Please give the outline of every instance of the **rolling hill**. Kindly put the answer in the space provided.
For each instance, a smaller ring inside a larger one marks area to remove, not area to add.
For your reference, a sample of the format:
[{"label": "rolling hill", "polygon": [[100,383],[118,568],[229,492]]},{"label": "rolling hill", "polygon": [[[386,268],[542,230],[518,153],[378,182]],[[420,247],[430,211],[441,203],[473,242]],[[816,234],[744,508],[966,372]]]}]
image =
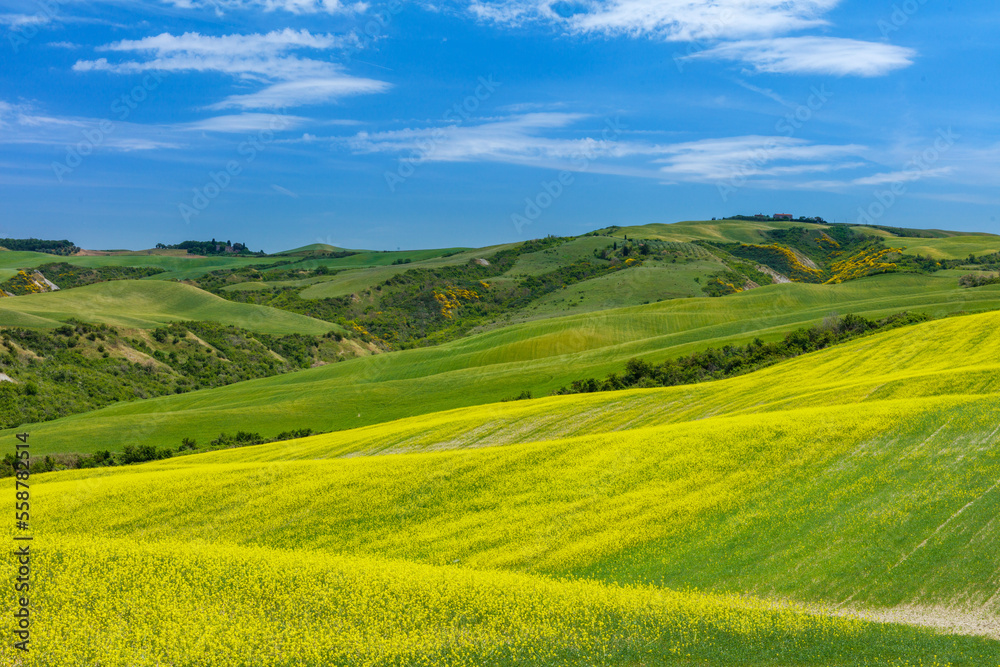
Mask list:
[{"label": "rolling hill", "polygon": [[[693,386],[569,396],[474,407],[293,441],[184,457],[138,466],[70,471],[32,478],[41,617],[60,609],[41,632],[50,662],[86,661],[100,655],[109,665],[238,662],[243,655],[265,656],[269,664],[400,664],[433,659],[445,664],[1000,665],[997,532],[1000,316],[992,312],[937,320],[859,339],[740,377]],[[95,632],[77,622],[96,608],[110,621]],[[880,622],[902,616],[924,629]],[[191,621],[203,628],[195,640],[185,629]]]},{"label": "rolling hill", "polygon": [[[100,282],[49,293],[0,299],[0,326],[24,328],[5,335],[6,360],[25,372],[44,369],[47,342],[38,334],[72,319],[124,328],[113,331],[74,324],[72,353],[110,373],[143,350],[177,377],[216,368],[266,373],[282,353],[302,371],[129,402],[16,429],[29,432],[33,460],[58,466],[68,452],[147,451],[172,457],[140,464],[100,454],[90,467],[30,475],[33,639],[38,649],[26,657],[0,644],[0,662],[15,665],[411,665],[790,665],[1000,666],[1000,532],[995,519],[1000,508],[1000,283],[961,288],[960,276],[994,270],[1000,237],[884,228],[845,229],[795,223],[728,220],[600,230],[583,236],[485,248],[379,252],[306,246],[281,257],[71,256],[65,261],[167,269],[141,280]],[[875,319],[903,312],[928,314],[931,320],[865,336],[738,376],[699,384],[549,396],[571,381],[620,373],[631,358],[656,363],[713,348],[770,340],[848,313]],[[454,338],[310,368],[314,360],[336,361],[341,346],[392,347],[352,319],[391,305],[399,317],[417,317],[419,299],[434,294],[421,318],[455,318]],[[0,269],[26,269],[38,256],[0,251]],[[189,454],[209,442],[248,443],[281,436],[282,441]],[[478,311],[462,281],[477,282],[494,297]],[[31,399],[25,383],[4,385],[4,394]],[[711,280],[734,291],[720,298],[704,296]],[[339,324],[291,311],[310,307]],[[321,350],[303,336],[330,333]],[[264,297],[282,309],[239,302]],[[5,558],[0,569],[12,578],[17,562]],[[218,324],[161,327],[189,319]],[[7,596],[1,613],[15,613]]]},{"label": "rolling hill", "polygon": [[294,333],[321,334],[339,328],[334,324],[272,308],[230,302],[190,286],[172,282],[122,280],[94,284],[68,290],[0,299],[0,326],[40,328],[54,328],[70,319],[123,327],[152,328],[166,323],[185,320],[203,320],[235,325],[254,332],[279,334]]},{"label": "rolling hill", "polygon": [[176,447],[185,436],[205,440],[227,430],[250,429],[267,436],[291,429],[338,430],[464,406],[491,403],[529,391],[540,397],[577,379],[620,371],[628,359],[638,357],[657,362],[713,346],[747,343],[757,337],[773,341],[791,330],[818,323],[832,312],[882,317],[906,310],[934,315],[1000,309],[1000,285],[961,290],[952,276],[917,276],[889,274],[838,285],[781,284],[722,298],[681,299],[634,307],[531,321],[492,330],[435,347],[380,354],[282,376],[182,395],[116,405],[99,411],[30,427],[39,434],[39,452],[118,450],[127,442]]}]

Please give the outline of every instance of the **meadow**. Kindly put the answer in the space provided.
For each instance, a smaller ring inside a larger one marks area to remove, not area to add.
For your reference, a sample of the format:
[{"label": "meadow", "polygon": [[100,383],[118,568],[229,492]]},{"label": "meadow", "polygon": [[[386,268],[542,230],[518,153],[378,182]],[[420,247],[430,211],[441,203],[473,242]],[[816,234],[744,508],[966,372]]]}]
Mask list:
[{"label": "meadow", "polygon": [[[761,230],[791,228],[802,223],[710,221],[605,230],[521,255],[496,283],[543,275],[585,261],[625,238],[655,238],[671,251],[641,266],[566,285],[507,318],[446,343],[366,356],[228,386],[128,402],[15,430],[30,432],[32,456],[153,446],[175,449],[174,457],[144,463],[31,474],[32,650],[28,655],[0,643],[0,665],[125,667],[393,665],[600,665],[1000,667],[1000,401],[1000,285],[960,288],[961,268],[926,274],[890,273],[837,284],[775,284],[718,298],[700,297],[703,280],[723,264],[692,240],[757,243]],[[189,258],[166,254],[67,258],[87,262],[150,262],[169,271],[146,280],[100,283],[53,293],[0,299],[0,324],[50,329],[71,318],[147,330],[186,318],[234,325],[262,334],[327,333],[336,325],[286,311],[230,301],[170,278],[199,276],[214,269],[289,260],[337,273],[281,278],[314,295],[346,296],[413,267],[458,266],[509,246],[324,256],[339,249],[316,243],[273,258]],[[712,348],[772,340],[848,313],[875,319],[906,311],[930,315],[929,321],[861,337],[743,375],[691,385],[549,396],[574,380],[620,373],[630,358],[656,363]],[[1000,237],[937,232],[934,238],[896,237],[870,229],[896,246],[947,259],[1000,250]],[[204,446],[223,432],[254,431],[266,438],[307,427],[320,435],[193,454],[175,451],[185,438]],[[0,251],[0,271],[38,259]],[[16,561],[0,558],[0,577],[15,578]],[[6,595],[0,612],[11,619],[15,599]]]},{"label": "meadow", "polygon": [[0,326],[9,326],[46,329],[55,328],[72,319],[98,324],[147,329],[178,321],[209,321],[232,325],[260,333],[282,334],[299,333],[317,335],[342,328],[337,325],[301,315],[269,307],[230,302],[188,285],[160,280],[150,281],[119,280],[94,284],[68,290],[0,299]]},{"label": "meadow", "polygon": [[[988,313],[919,324],[816,352],[749,375],[704,385],[552,398],[470,408],[338,433],[119,468],[81,470],[35,476],[32,486],[37,551],[40,653],[22,664],[180,664],[327,664],[1000,665],[996,513],[1000,511],[997,384],[1000,314]],[[856,619],[850,612],[878,615],[901,607],[920,610],[923,624],[946,629],[977,618],[993,639]],[[96,616],[105,620],[96,628],[77,621]]]},{"label": "meadow", "polygon": [[541,397],[577,379],[620,372],[628,359],[635,357],[657,362],[714,346],[748,343],[756,337],[775,341],[791,330],[820,323],[831,312],[860,314],[875,319],[906,310],[937,316],[1000,308],[1000,289],[997,285],[971,289],[959,289],[955,277],[889,274],[832,286],[800,284],[775,285],[723,298],[676,299],[642,306],[536,320],[491,330],[442,345],[364,357],[287,375],[182,395],[121,404],[90,413],[31,426],[40,436],[39,454],[63,451],[120,450],[125,442],[175,447],[187,436],[204,442],[223,431],[254,430],[268,437],[289,429],[310,428],[318,432],[357,427],[464,406],[489,404],[527,392]]}]

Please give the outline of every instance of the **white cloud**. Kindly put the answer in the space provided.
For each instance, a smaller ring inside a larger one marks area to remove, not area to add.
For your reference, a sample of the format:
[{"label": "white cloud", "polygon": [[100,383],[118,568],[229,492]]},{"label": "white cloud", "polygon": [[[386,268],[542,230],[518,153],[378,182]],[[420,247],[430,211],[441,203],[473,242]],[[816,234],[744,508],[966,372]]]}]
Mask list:
[{"label": "white cloud", "polygon": [[551,139],[541,136],[541,130],[562,128],[586,116],[580,114],[547,112],[520,115],[473,125],[450,125],[442,127],[397,130],[377,133],[362,132],[349,140],[349,146],[357,152],[420,153],[422,161],[466,162],[471,161],[485,161],[550,164],[554,160],[566,160],[588,152],[601,152],[601,143],[591,139]]},{"label": "white cloud", "polygon": [[356,41],[353,36],[339,36],[287,29],[263,34],[212,36],[190,33],[175,35],[166,33],[137,40],[124,40],[100,47],[99,51],[148,53],[148,60],[111,63],[105,58],[92,61],[80,60],[73,66],[76,71],[107,71],[117,73],[132,73],[151,70],[168,71],[214,71],[257,80],[287,80],[304,77],[314,77],[337,72],[340,66],[329,62],[293,55],[288,52],[305,49],[324,50],[346,47]]},{"label": "white cloud", "polygon": [[4,25],[16,29],[32,25],[42,25],[50,22],[51,18],[40,13],[35,15],[17,14],[0,14],[0,25]]},{"label": "white cloud", "polygon": [[293,129],[309,122],[308,118],[281,114],[259,113],[244,113],[232,115],[219,116],[176,126],[182,130],[227,133],[235,133],[258,132],[264,130],[280,131]]},{"label": "white cloud", "polygon": [[916,54],[912,49],[888,44],[829,37],[787,37],[767,40],[755,40],[724,43],[687,57],[691,59],[729,60],[745,63],[757,72],[792,74],[830,74],[834,75],[881,76],[895,70],[911,65]]},{"label": "white cloud", "polygon": [[726,182],[760,176],[790,175],[858,166],[856,162],[845,163],[830,162],[862,155],[867,149],[859,144],[833,145],[814,144],[802,139],[784,137],[746,136],[681,143],[662,147],[664,156],[656,161],[666,165],[660,168],[663,175],[672,179],[707,183]]},{"label": "white cloud", "polygon": [[879,76],[912,64],[914,50],[887,44],[840,38],[813,36],[781,37],[786,34],[829,25],[824,15],[840,4],[840,0],[516,0],[469,0],[468,11],[480,20],[503,26],[513,26],[539,22],[551,25],[573,34],[641,37],[680,42],[697,42],[701,52],[692,54],[689,58],[738,61],[758,72],[790,74],[821,74]]},{"label": "white cloud", "polygon": [[922,169],[913,169],[879,173],[847,180],[833,180],[813,181],[800,184],[801,188],[812,189],[835,190],[856,187],[865,187],[908,183],[928,179],[940,178],[951,175],[955,172],[954,167],[945,167]]},{"label": "white cloud", "polygon": [[104,119],[81,117],[53,117],[37,112],[29,105],[13,105],[0,100],[0,144],[40,145],[74,147],[83,145],[93,151],[106,150],[125,152],[170,148],[178,148],[180,144],[164,139],[163,127],[142,125],[120,121],[114,122]]},{"label": "white cloud", "polygon": [[336,0],[164,0],[172,5],[181,8],[211,8],[221,14],[223,10],[242,11],[250,11],[263,10],[267,12],[281,10],[295,14],[313,14],[317,13],[338,14],[363,12],[369,7],[368,3],[363,2],[347,3]]},{"label": "white cloud", "polygon": [[325,77],[276,83],[254,93],[229,96],[223,101],[211,105],[207,108],[217,110],[231,108],[254,109],[274,109],[324,103],[348,96],[385,92],[391,86],[381,81],[344,75],[334,75]]},{"label": "white cloud", "polygon": [[346,96],[382,92],[391,87],[386,82],[351,76],[339,64],[299,55],[296,51],[338,49],[355,45],[358,39],[353,35],[313,34],[306,30],[286,29],[263,34],[211,36],[194,33],[175,35],[166,33],[137,40],[124,40],[102,47],[101,51],[139,53],[146,55],[148,59],[111,62],[106,58],[78,61],[73,69],[80,72],[103,71],[118,73],[133,73],[146,71],[195,72],[221,72],[241,79],[265,84],[264,88],[252,93],[230,95],[223,101],[208,106],[213,109],[239,108],[246,109],[265,109],[326,102]]},{"label": "white cloud", "polygon": [[498,24],[513,25],[540,20],[560,25],[575,33],[624,34],[634,36],[650,36],[673,41],[688,41],[726,39],[777,34],[825,25],[821,15],[836,6],[840,0],[586,0],[570,3],[559,0],[471,0],[468,8],[477,18]]},{"label": "white cloud", "polygon": [[535,113],[494,120],[476,125],[459,125],[358,134],[347,141],[349,147],[359,153],[391,153],[414,158],[420,162],[502,162],[551,169],[581,170],[653,178],[674,182],[717,183],[765,177],[793,178],[804,174],[863,168],[870,163],[857,159],[869,150],[864,146],[815,144],[802,139],[784,137],[750,136],[661,144],[626,140],[622,135],[602,131],[580,138],[554,138],[545,135],[556,129],[565,132],[566,127],[588,116],[568,113]]},{"label": "white cloud", "polygon": [[938,168],[919,170],[909,170],[879,173],[870,176],[858,178],[851,181],[851,185],[865,185],[865,186],[912,182],[929,178],[933,178],[947,175],[953,172],[953,167],[942,167]]}]

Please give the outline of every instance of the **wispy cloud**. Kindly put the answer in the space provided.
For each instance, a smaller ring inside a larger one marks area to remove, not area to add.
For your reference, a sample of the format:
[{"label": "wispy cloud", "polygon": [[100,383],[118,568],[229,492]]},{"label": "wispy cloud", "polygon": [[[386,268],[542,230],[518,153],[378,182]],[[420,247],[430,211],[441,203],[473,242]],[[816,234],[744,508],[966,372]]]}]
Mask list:
[{"label": "wispy cloud", "polygon": [[71,147],[85,144],[92,150],[106,150],[124,152],[179,148],[182,144],[165,138],[164,128],[124,122],[112,122],[107,119],[80,117],[59,117],[47,115],[26,104],[11,104],[0,100],[0,144],[42,145]]},{"label": "wispy cloud", "polygon": [[922,170],[920,171],[910,170],[879,173],[864,177],[857,178],[850,181],[850,185],[856,185],[867,186],[912,182],[930,178],[935,178],[951,174],[954,170],[953,167],[947,166],[938,168]]},{"label": "wispy cloud", "polygon": [[725,43],[687,57],[691,59],[729,60],[744,63],[757,72],[791,74],[827,74],[840,76],[851,75],[868,77],[881,76],[898,69],[911,65],[916,54],[912,49],[888,44],[829,37],[786,37],[766,40],[754,40]]},{"label": "wispy cloud", "polygon": [[860,166],[856,159],[846,163],[838,162],[846,157],[860,157],[868,148],[857,144],[839,145],[815,144],[802,139],[779,136],[745,136],[728,138],[710,139],[674,144],[661,147],[662,157],[655,161],[665,164],[659,169],[663,175],[674,180],[714,183],[739,178],[743,179],[761,176],[785,176],[855,167]]},{"label": "wispy cloud", "polygon": [[914,50],[883,43],[818,36],[783,36],[828,25],[824,15],[840,4],[840,0],[581,0],[570,2],[559,0],[471,0],[466,9],[480,20],[502,26],[516,26],[538,22],[554,26],[573,34],[587,35],[594,34],[700,43],[700,51],[689,58],[736,61],[745,64],[754,72],[790,74],[820,74],[878,76],[912,64]]},{"label": "wispy cloud", "polygon": [[469,5],[469,12],[481,19],[503,25],[516,25],[531,21],[542,20],[563,26],[576,33],[624,34],[634,36],[649,36],[672,41],[690,41],[772,35],[824,25],[822,14],[836,6],[840,0],[586,0],[570,3],[559,0],[473,0]]},{"label": "wispy cloud", "polygon": [[342,48],[354,42],[354,37],[325,34],[313,34],[306,30],[287,29],[263,34],[211,36],[194,33],[175,35],[166,33],[137,40],[124,40],[101,47],[97,51],[122,52],[136,52],[146,54],[149,58],[139,61],[109,62],[106,58],[78,61],[73,69],[77,71],[99,70],[126,74],[152,70],[175,71],[220,72],[244,78],[257,80],[290,79],[334,73],[339,69],[335,64],[295,55],[289,52],[308,49],[319,50]]},{"label": "wispy cloud", "polygon": [[147,54],[147,59],[111,62],[106,58],[78,61],[72,68],[78,72],[101,71],[125,74],[146,71],[195,72],[221,72],[246,81],[262,83],[267,87],[253,93],[231,95],[207,108],[220,109],[231,108],[262,109],[320,103],[338,99],[345,96],[383,92],[390,87],[386,82],[349,75],[339,64],[300,55],[297,51],[338,49],[354,45],[358,41],[354,35],[314,34],[306,30],[286,29],[263,34],[211,36],[194,33],[175,35],[166,33],[137,40],[124,40],[101,47],[99,51],[138,53]]},{"label": "wispy cloud", "polygon": [[279,116],[268,113],[244,113],[231,115],[218,116],[175,126],[179,130],[226,133],[240,133],[257,132],[265,130],[291,130],[309,123],[310,119],[299,116],[283,115]]},{"label": "wispy cloud", "polygon": [[224,10],[237,11],[254,11],[263,10],[268,12],[280,10],[296,14],[313,14],[317,13],[336,14],[364,12],[370,5],[364,2],[347,3],[336,0],[164,0],[169,4],[181,8],[211,8],[222,14]]},{"label": "wispy cloud", "polygon": [[209,109],[222,109],[233,108],[252,109],[281,108],[317,104],[355,95],[378,93],[388,90],[390,85],[383,81],[332,73],[324,77],[285,82],[274,84],[254,93],[233,95],[218,103],[210,105]]},{"label": "wispy cloud", "polygon": [[870,149],[858,144],[837,145],[817,144],[798,138],[759,136],[730,137],[668,144],[604,139],[599,132],[591,136],[569,138],[548,136],[555,130],[565,133],[569,126],[590,117],[582,114],[548,112],[519,115],[476,124],[400,130],[376,133],[360,133],[345,142],[356,153],[419,154],[424,162],[501,162],[550,169],[583,169],[597,173],[609,173],[659,179],[668,182],[716,183],[737,177],[746,180],[759,177],[790,178],[803,175],[869,167],[870,163],[863,157]]},{"label": "wispy cloud", "polygon": [[494,161],[541,166],[552,165],[554,161],[569,159],[586,151],[611,151],[611,146],[602,147],[599,141],[590,138],[576,139],[555,139],[544,137],[541,131],[562,128],[586,117],[582,114],[546,112],[525,114],[474,124],[450,125],[442,127],[413,128],[375,133],[362,132],[347,141],[350,148],[359,153],[407,153],[417,151],[422,155],[422,161],[444,162]]},{"label": "wispy cloud", "polygon": [[8,26],[15,29],[22,28],[33,25],[42,25],[48,23],[53,19],[49,16],[41,13],[32,15],[22,14],[14,14],[0,14],[0,25]]}]

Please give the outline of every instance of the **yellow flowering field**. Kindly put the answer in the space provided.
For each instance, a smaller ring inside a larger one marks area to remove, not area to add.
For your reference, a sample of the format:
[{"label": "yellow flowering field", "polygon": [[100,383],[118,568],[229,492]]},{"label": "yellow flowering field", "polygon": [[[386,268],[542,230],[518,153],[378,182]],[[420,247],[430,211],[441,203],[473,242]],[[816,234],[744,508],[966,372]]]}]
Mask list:
[{"label": "yellow flowering field", "polygon": [[[207,666],[293,665],[300,666],[359,665],[698,665],[754,664],[927,666],[991,664],[995,655],[989,641],[939,636],[901,626],[886,626],[823,615],[746,596],[724,596],[636,587],[621,587],[495,571],[479,572],[453,567],[432,567],[387,560],[338,558],[315,553],[175,542],[138,545],[132,541],[53,537],[38,548],[37,563],[41,571],[34,639],[38,646],[26,659],[4,644],[0,650],[3,665],[134,667],[138,665]],[[934,652],[925,656],[912,649],[915,644]]]},{"label": "yellow flowering field", "polygon": [[[28,660],[0,647],[2,665],[591,665],[1000,665],[1000,642],[834,616],[823,609],[890,609],[903,605],[969,610],[1000,620],[1000,527],[1000,412],[996,375],[1000,346],[996,314],[938,321],[859,340],[732,380],[687,387],[561,397],[464,409],[314,437],[131,466],[50,473],[32,477],[35,647]],[[2,614],[12,617],[7,595]]]}]

